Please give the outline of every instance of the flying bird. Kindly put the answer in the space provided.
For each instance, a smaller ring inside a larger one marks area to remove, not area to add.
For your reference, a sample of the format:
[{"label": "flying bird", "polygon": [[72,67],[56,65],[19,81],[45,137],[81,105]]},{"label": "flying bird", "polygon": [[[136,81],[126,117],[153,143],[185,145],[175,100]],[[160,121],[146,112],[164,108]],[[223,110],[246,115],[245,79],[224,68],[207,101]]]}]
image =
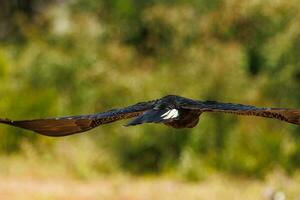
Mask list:
[{"label": "flying bird", "polygon": [[145,123],[160,123],[175,128],[192,128],[196,126],[202,113],[209,112],[218,112],[242,115],[249,115],[269,118],[273,118],[290,123],[300,125],[300,109],[272,108],[265,108],[239,104],[229,103],[222,103],[214,101],[200,101],[174,95],[169,95],[158,99],[146,102],[142,102],[123,108],[115,109],[100,113],[94,114],[44,119],[22,120],[15,121],[8,119],[0,119],[0,123],[1,123],[30,130],[43,135],[56,137],[59,136],[65,136],[83,132],[90,130],[100,125],[111,123],[123,119],[135,118],[124,126],[133,126]]}]

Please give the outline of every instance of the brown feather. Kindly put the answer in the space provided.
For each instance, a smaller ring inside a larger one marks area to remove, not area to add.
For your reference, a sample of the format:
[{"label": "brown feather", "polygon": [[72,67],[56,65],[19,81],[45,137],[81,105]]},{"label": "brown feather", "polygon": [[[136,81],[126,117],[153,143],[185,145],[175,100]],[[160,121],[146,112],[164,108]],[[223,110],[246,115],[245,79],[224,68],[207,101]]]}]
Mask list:
[{"label": "brown feather", "polygon": [[92,121],[91,119],[39,119],[35,120],[24,120],[20,121],[0,120],[0,122],[8,124],[13,126],[22,128],[34,131],[43,135],[50,136],[64,136],[82,132],[94,128],[90,126],[90,125]]},{"label": "brown feather", "polygon": [[269,109],[259,110],[216,110],[218,109],[214,110],[208,112],[219,112],[235,114],[241,115],[256,116],[268,118],[272,118],[277,119],[282,121],[286,121],[286,122],[295,124],[300,125],[300,110],[298,109],[281,109],[277,108],[271,109],[273,108],[267,108]]},{"label": "brown feather", "polygon": [[213,101],[203,101],[205,102],[197,101],[199,102],[190,103],[186,105],[181,106],[186,109],[197,110],[203,112],[218,112],[235,114],[240,115],[244,115],[257,116],[276,119],[290,123],[300,125],[300,109],[296,109],[276,108],[264,108],[247,105],[230,103],[224,103]]},{"label": "brown feather", "polygon": [[43,135],[56,137],[61,136],[71,135],[77,133],[84,132],[94,128],[100,125],[105,124],[124,119],[135,117],[139,115],[146,110],[151,109],[156,101],[141,102],[124,108],[110,110],[105,112],[95,114],[87,115],[82,115],[65,117],[46,119],[23,120],[14,121],[7,119],[0,119],[0,123],[7,124],[9,125],[26,129],[36,132]]}]

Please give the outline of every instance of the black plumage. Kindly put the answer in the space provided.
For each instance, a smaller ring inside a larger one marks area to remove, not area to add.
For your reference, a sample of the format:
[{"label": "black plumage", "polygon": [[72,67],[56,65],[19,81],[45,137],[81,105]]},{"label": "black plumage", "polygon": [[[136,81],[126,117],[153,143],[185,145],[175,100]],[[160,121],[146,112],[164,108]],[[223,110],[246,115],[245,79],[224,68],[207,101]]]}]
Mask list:
[{"label": "black plumage", "polygon": [[132,126],[144,123],[161,123],[176,128],[192,128],[197,125],[200,115],[205,112],[219,112],[243,115],[250,115],[270,118],[274,118],[280,120],[295,124],[300,125],[300,109],[272,108],[261,108],[253,106],[229,103],[221,103],[214,101],[202,101],[194,100],[174,95],[169,95],[159,99],[151,101],[138,103],[134,105],[123,108],[111,110],[96,114],[44,119],[23,120],[15,121],[7,119],[0,119],[0,123],[31,130],[43,135],[52,136],[64,136],[87,131],[101,125],[124,119],[136,117],[125,126]]}]

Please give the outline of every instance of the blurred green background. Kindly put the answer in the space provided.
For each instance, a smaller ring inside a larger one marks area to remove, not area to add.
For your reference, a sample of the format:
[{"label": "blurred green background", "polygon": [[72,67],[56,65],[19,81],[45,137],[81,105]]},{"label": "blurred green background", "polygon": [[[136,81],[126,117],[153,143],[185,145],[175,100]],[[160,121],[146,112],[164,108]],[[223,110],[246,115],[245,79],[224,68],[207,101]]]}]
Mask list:
[{"label": "blurred green background", "polygon": [[[300,108],[300,0],[251,0],[247,1],[231,0],[124,0],[52,0],[48,1],[36,0],[9,0],[1,2],[0,23],[0,105],[1,117],[16,119],[36,118],[94,113],[125,106],[141,101],[154,99],[169,94],[175,94],[201,100],[213,100],[256,105],[258,106]],[[264,178],[275,169],[292,176],[300,172],[300,127],[269,119],[242,117],[220,114],[204,114],[196,128],[179,130],[157,125],[146,125],[129,128],[122,127],[123,122],[103,126],[87,133],[61,138],[49,138],[15,128],[0,125],[0,154],[2,174],[12,174],[28,172],[35,174],[47,174],[60,173],[83,179],[108,174],[155,175],[167,175],[190,181],[202,180],[211,175],[219,173],[237,177]]]}]

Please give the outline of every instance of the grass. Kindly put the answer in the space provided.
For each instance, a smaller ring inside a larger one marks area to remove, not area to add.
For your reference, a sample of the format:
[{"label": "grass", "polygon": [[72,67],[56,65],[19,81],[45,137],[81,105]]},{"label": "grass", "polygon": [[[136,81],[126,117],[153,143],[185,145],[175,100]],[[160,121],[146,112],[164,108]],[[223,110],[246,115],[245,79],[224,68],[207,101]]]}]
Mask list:
[{"label": "grass", "polygon": [[161,175],[135,176],[127,174],[118,167],[110,155],[105,152],[95,148],[87,138],[80,141],[80,145],[73,141],[63,140],[57,143],[53,152],[42,151],[43,148],[35,148],[27,142],[23,144],[21,153],[0,156],[0,199],[9,199],[42,200],[55,199],[59,200],[68,199],[99,199],[103,200],[108,199],[125,200],[134,199],[139,200],[162,199],[189,199],[212,200],[217,199],[230,200],[240,199],[249,200],[256,199],[269,200],[273,193],[283,193],[287,199],[293,199],[298,200],[300,197],[300,175],[295,174],[293,177],[288,176],[279,170],[270,171],[268,176],[264,179],[255,179],[251,178],[225,175],[214,171],[197,181],[185,181],[180,173],[168,173]]},{"label": "grass", "polygon": [[273,173],[265,181],[238,179],[231,177],[226,177],[221,175],[213,176],[204,181],[195,183],[185,182],[170,178],[164,177],[135,177],[122,175],[114,176],[104,176],[91,180],[83,180],[63,178],[49,178],[33,177],[29,176],[25,177],[0,177],[0,197],[3,199],[56,199],[60,200],[67,199],[99,199],[103,200],[108,199],[134,199],[138,200],[165,199],[192,199],[211,200],[218,199],[229,200],[242,199],[247,200],[258,199],[270,199],[271,192],[283,192],[287,199],[298,199],[300,194],[300,183],[298,178],[292,179],[277,173]]}]

